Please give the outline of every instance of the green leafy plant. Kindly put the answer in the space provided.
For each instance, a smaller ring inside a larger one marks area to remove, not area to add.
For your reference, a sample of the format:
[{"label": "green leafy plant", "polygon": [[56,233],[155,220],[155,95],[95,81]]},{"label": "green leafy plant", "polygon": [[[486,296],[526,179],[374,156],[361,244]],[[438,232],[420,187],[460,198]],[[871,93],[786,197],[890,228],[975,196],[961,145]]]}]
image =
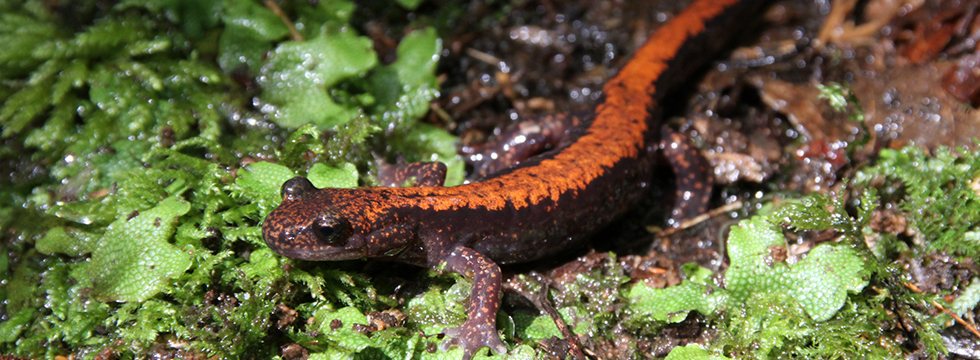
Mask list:
[{"label": "green leafy plant", "polygon": [[896,150],[886,149],[881,151],[878,163],[874,166],[860,170],[854,181],[863,186],[881,186],[883,196],[894,197],[909,219],[909,223],[923,236],[928,249],[946,251],[956,255],[974,258],[980,255],[980,231],[977,227],[980,222],[980,196],[977,192],[977,180],[980,176],[980,157],[977,152],[961,148],[953,150],[947,147],[938,147],[931,156],[918,147],[911,146]]},{"label": "green leafy plant", "polygon": [[[342,0],[301,3],[282,9],[294,22],[289,24],[258,1],[179,1],[125,1],[101,8],[93,2],[78,2],[70,11],[38,1],[0,1],[0,102],[0,125],[5,146],[0,154],[5,159],[18,157],[42,170],[39,177],[0,186],[0,230],[22,240],[3,243],[2,270],[12,280],[0,287],[10,317],[0,324],[0,351],[30,358],[70,354],[86,359],[106,350],[127,359],[165,353],[169,356],[274,357],[277,348],[263,345],[275,337],[273,319],[284,303],[300,296],[298,311],[309,316],[345,306],[367,311],[393,306],[393,299],[380,295],[363,277],[335,269],[305,270],[267,250],[261,237],[261,220],[280,202],[279,188],[285,180],[301,173],[319,186],[352,187],[365,178],[376,138],[383,137],[408,158],[449,162],[451,181],[461,182],[462,166],[451,135],[440,129],[414,126],[437,93],[434,71],[441,43],[433,30],[424,28],[407,33],[398,49],[398,61],[380,66],[368,40],[345,29],[354,4]],[[326,117],[314,99],[326,99],[341,110]],[[253,94],[242,78],[256,78],[263,91]],[[288,24],[301,29],[294,40]],[[61,25],[72,15],[73,30]],[[242,161],[251,156],[275,161]],[[180,347],[160,346],[168,339]]]},{"label": "green leafy plant", "polygon": [[722,340],[724,352],[763,358],[780,353],[793,352],[793,347],[813,340],[817,325],[834,317],[845,303],[849,294],[860,292],[867,284],[862,258],[847,245],[822,244],[811,250],[807,257],[794,264],[788,264],[776,255],[787,244],[781,233],[765,216],[756,216],[733,227],[729,238],[728,253],[732,263],[725,274],[724,288],[718,288],[709,281],[710,271],[689,264],[684,267],[689,278],[680,285],[663,289],[654,289],[641,282],[631,288],[627,296],[631,300],[628,309],[638,319],[647,319],[660,322],[680,322],[693,310],[710,317],[725,319],[726,340]]},{"label": "green leafy plant", "polygon": [[[910,308],[930,297],[909,292],[895,277],[896,269],[878,263],[872,252],[862,244],[872,212],[877,205],[875,192],[867,191],[856,204],[857,217],[849,215],[841,198],[813,195],[787,203],[770,215],[753,217],[732,228],[728,245],[730,265],[724,276],[724,287],[717,286],[710,280],[711,272],[690,264],[684,267],[688,279],[679,285],[664,289],[653,289],[640,282],[632,286],[626,296],[629,300],[628,313],[632,315],[631,326],[644,326],[646,322],[669,323],[683,321],[691,310],[717,322],[723,335],[708,344],[707,348],[677,347],[670,356],[694,356],[702,358],[719,358],[723,355],[739,358],[799,357],[848,358],[854,354],[872,354],[876,358],[902,358],[903,349],[893,343],[874,340],[888,337],[885,323],[895,320],[884,304],[898,304],[906,315],[918,319],[917,333],[933,354],[943,351],[942,342],[926,315]],[[799,230],[835,230],[840,236],[840,244],[822,243],[810,250],[806,257],[790,265],[780,255],[787,244],[778,227],[780,223]],[[868,285],[873,278],[875,288],[869,292]]]}]

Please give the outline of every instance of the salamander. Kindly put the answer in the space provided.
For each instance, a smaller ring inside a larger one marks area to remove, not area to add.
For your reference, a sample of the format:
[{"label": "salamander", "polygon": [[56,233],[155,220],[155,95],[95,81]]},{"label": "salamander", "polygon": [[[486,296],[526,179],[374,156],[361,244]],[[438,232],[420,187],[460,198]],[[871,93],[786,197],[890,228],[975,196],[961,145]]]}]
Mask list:
[{"label": "salamander", "polygon": [[[760,8],[764,0],[698,0],[654,32],[621,71],[603,87],[603,100],[590,117],[575,120],[581,125],[566,130],[556,147],[493,173],[478,182],[447,188],[429,180],[420,183],[425,186],[339,189],[317,189],[303,176],[287,180],[281,188],[282,202],[264,221],[263,236],[270,249],[289,258],[320,261],[370,258],[407,263],[460,273],[473,280],[467,319],[461,326],[443,330],[449,338],[442,346],[461,345],[466,360],[484,346],[499,354],[507,351],[496,330],[496,314],[500,303],[501,273],[498,264],[526,262],[548,256],[578,244],[637,204],[646,194],[653,176],[666,176],[652,173],[656,156],[663,147],[677,174],[698,173],[682,169],[700,166],[675,156],[685,143],[662,132],[660,100],[710,59],[736,32],[730,29]],[[677,179],[679,198],[704,202],[711,190],[702,185],[706,179],[694,176]]]}]

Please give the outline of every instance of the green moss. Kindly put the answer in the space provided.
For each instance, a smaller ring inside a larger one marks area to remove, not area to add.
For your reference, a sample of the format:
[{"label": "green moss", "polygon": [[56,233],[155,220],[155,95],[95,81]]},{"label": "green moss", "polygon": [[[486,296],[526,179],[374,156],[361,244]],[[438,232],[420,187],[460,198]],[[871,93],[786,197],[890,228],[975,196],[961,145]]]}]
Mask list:
[{"label": "green moss", "polygon": [[[276,306],[287,301],[308,317],[313,303],[330,308],[345,306],[367,311],[394,306],[394,300],[381,295],[361,276],[326,267],[307,271],[268,251],[261,237],[261,220],[280,202],[279,187],[290,176],[306,175],[319,186],[352,187],[365,177],[377,143],[398,142],[408,158],[456,161],[453,174],[457,180],[462,172],[453,138],[440,130],[402,130],[400,126],[413,126],[437,93],[434,69],[441,48],[433,30],[411,32],[399,48],[399,61],[380,67],[368,39],[346,30],[354,4],[341,0],[289,3],[283,8],[305,41],[286,40],[290,33],[283,21],[259,1],[122,1],[107,8],[92,1],[78,1],[70,11],[39,1],[23,2],[0,0],[0,102],[0,128],[8,145],[0,153],[5,159],[22,158],[25,167],[36,166],[43,175],[24,182],[0,184],[0,230],[21,239],[4,245],[2,273],[11,280],[0,288],[9,318],[0,325],[0,352],[26,357],[66,355],[89,358],[110,347],[123,359],[166,353],[231,358],[276,356],[276,344],[286,334],[271,332]],[[404,355],[422,349],[419,336],[398,329],[377,338],[400,339],[386,353]],[[334,101],[343,111],[327,113],[316,99]],[[241,80],[255,77],[263,92],[254,94]],[[156,346],[164,340],[187,344],[180,349]],[[244,157],[271,159],[242,166]],[[268,114],[248,110],[254,99]]]},{"label": "green moss", "polygon": [[882,195],[896,200],[909,219],[909,225],[923,236],[928,249],[944,251],[960,256],[975,258],[980,255],[980,242],[976,235],[980,221],[980,197],[976,190],[977,179],[980,175],[980,157],[976,150],[970,151],[964,148],[952,149],[945,147],[937,148],[931,156],[917,147],[910,146],[898,150],[882,149],[878,163],[874,166],[860,171],[854,181],[864,186],[880,186]]},{"label": "green moss", "polygon": [[820,94],[819,98],[827,101],[831,108],[838,112],[848,114],[848,119],[860,127],[860,137],[852,140],[847,140],[847,151],[850,158],[871,140],[871,135],[865,121],[865,112],[863,106],[854,93],[848,86],[833,82],[827,84],[816,84],[817,88]]}]

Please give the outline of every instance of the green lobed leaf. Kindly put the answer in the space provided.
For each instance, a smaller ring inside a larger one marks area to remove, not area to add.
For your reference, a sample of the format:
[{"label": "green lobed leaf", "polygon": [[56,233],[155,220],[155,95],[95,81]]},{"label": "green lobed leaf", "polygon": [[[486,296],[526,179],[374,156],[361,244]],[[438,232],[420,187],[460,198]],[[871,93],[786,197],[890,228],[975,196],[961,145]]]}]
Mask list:
[{"label": "green lobed leaf", "polygon": [[280,18],[268,8],[252,0],[223,0],[223,12],[221,15],[221,19],[226,28],[225,32],[250,31],[257,35],[257,39],[265,41],[272,41],[281,39],[289,34],[289,30]]},{"label": "green lobed leaf", "polygon": [[375,344],[368,336],[353,329],[355,324],[368,325],[367,317],[358,309],[350,306],[335,310],[322,306],[314,314],[310,323],[310,327],[318,330],[333,345],[350,352],[357,352]]},{"label": "green lobed leaf", "polygon": [[235,181],[236,185],[240,186],[244,197],[253,201],[259,203],[260,208],[265,208],[270,211],[281,203],[280,189],[284,182],[296,176],[294,172],[285,166],[262,161],[250,164],[238,170],[238,176]]},{"label": "green lobed leaf", "polygon": [[315,163],[309,170],[306,177],[318,188],[352,188],[357,186],[359,175],[355,165],[348,163],[343,163],[338,166],[332,166],[321,163]]},{"label": "green lobed leaf", "polygon": [[626,296],[630,300],[628,308],[633,314],[652,318],[657,321],[665,321],[669,323],[678,323],[685,319],[689,311],[693,310],[705,315],[713,313],[718,310],[718,305],[725,300],[724,291],[709,291],[707,280],[712,276],[711,271],[693,264],[685,264],[683,269],[687,277],[681,284],[663,289],[650,288],[645,282],[639,282],[630,288]]},{"label": "green lobed leaf", "polygon": [[[396,51],[397,57],[396,61],[389,65],[380,67],[373,73],[371,78],[372,92],[381,106],[387,111],[399,111],[406,114],[396,114],[412,119],[422,116],[428,109],[428,100],[421,104],[408,100],[410,96],[421,90],[438,89],[438,82],[435,72],[442,48],[440,39],[433,28],[427,28],[414,31],[406,35],[399,44]],[[438,92],[431,92],[429,96],[437,96]]]},{"label": "green lobed leaf", "polygon": [[705,349],[700,344],[687,344],[689,345],[674,347],[664,360],[731,360],[730,358],[720,355],[714,354]]},{"label": "green lobed leaf", "polygon": [[85,267],[93,285],[93,294],[99,298],[108,301],[143,301],[160,292],[170,279],[186,271],[190,265],[190,258],[188,254],[176,248],[168,242],[175,230],[176,219],[190,210],[190,204],[175,197],[169,197],[153,208],[142,212],[130,219],[122,218],[110,224],[92,255],[91,260]]},{"label": "green lobed leaf", "polygon": [[785,241],[781,233],[763,216],[758,216],[742,221],[730,231],[728,251],[732,262],[725,276],[726,286],[733,296],[733,300],[742,301],[756,291],[785,291],[802,304],[807,313],[816,321],[828,320],[843,304],[849,291],[860,291],[869,281],[863,277],[863,260],[853,248],[828,243],[820,244],[810,251],[806,258],[793,265],[772,259],[770,253],[774,247],[785,246]]},{"label": "green lobed leaf", "polygon": [[113,201],[115,197],[111,196],[101,199],[91,199],[64,203],[54,205],[47,209],[46,213],[62,219],[84,225],[88,225],[92,224],[106,226],[117,218],[117,204]]},{"label": "green lobed leaf", "polygon": [[[428,112],[431,100],[438,96],[438,81],[435,70],[442,49],[441,42],[433,28],[414,31],[406,35],[399,44],[397,50],[397,60],[390,65],[377,67],[369,79],[370,91],[378,103],[372,113],[381,113],[379,126],[390,131],[396,129],[414,129],[418,120]],[[413,139],[409,134],[405,139]]]},{"label": "green lobed leaf", "polygon": [[447,327],[458,326],[464,323],[466,319],[467,300],[470,294],[471,282],[465,281],[458,281],[447,289],[434,285],[421,295],[408,300],[405,306],[405,312],[408,316],[409,326],[429,335],[439,334]]},{"label": "green lobed leaf", "polygon": [[415,10],[422,1],[423,0],[396,0],[397,3],[401,6],[409,10]]},{"label": "green lobed leaf", "polygon": [[812,249],[805,258],[792,267],[793,271],[789,272],[784,280],[788,289],[788,293],[799,301],[810,316],[816,321],[823,321],[832,317],[841,307],[846,300],[848,292],[858,293],[868,284],[868,280],[862,276],[864,264],[862,259],[854,249],[844,246],[835,246],[825,242]]},{"label": "green lobed leaf", "polygon": [[230,73],[242,65],[251,70],[257,72],[260,68],[266,52],[272,49],[272,42],[281,39],[289,34],[289,30],[282,21],[272,11],[252,0],[224,0],[224,11],[221,18],[225,26],[219,40],[219,54],[217,61],[222,69]]},{"label": "green lobed leaf", "polygon": [[527,339],[536,340],[547,339],[553,337],[562,338],[563,336],[552,318],[546,315],[534,317],[530,324],[523,330],[523,334]]},{"label": "green lobed leaf", "polygon": [[444,186],[453,186],[461,184],[465,176],[465,163],[457,150],[458,138],[443,129],[427,124],[416,124],[413,129],[406,134],[405,139],[415,139],[410,145],[402,141],[393,141],[392,146],[403,151],[421,154],[422,158],[416,159],[420,161],[434,161],[443,162],[448,167]]},{"label": "green lobed leaf", "polygon": [[61,253],[71,256],[80,256],[90,253],[96,249],[99,239],[99,234],[91,233],[79,229],[60,227],[55,227],[48,231],[41,239],[37,240],[35,246],[38,251],[45,254]]},{"label": "green lobed leaf", "polygon": [[438,87],[438,82],[435,72],[442,49],[442,42],[434,28],[427,27],[423,29],[412,31],[403,38],[396,49],[397,60],[389,66],[394,69],[401,84],[416,87],[426,85],[432,87]]},{"label": "green lobed leaf", "polygon": [[344,31],[334,34],[324,34],[303,42],[287,41],[279,44],[260,71],[259,83],[263,90],[261,98],[267,105],[262,108],[263,112],[269,114],[274,122],[286,128],[295,128],[307,123],[312,123],[322,128],[342,124],[351,120],[358,112],[356,108],[335,102],[330,95],[330,89],[341,81],[361,75],[376,65],[377,61],[370,39],[357,36],[351,31]]},{"label": "green lobed leaf", "polygon": [[294,7],[294,11],[297,15],[295,21],[295,26],[305,38],[309,39],[319,35],[324,31],[338,31],[345,27],[349,26],[349,21],[356,8],[352,1],[344,0],[325,0],[312,3],[306,1],[293,3]]},{"label": "green lobed leaf", "polygon": [[743,301],[756,291],[777,291],[784,290],[781,279],[788,270],[788,265],[783,262],[766,262],[766,256],[770,254],[770,247],[785,246],[785,241],[781,233],[761,216],[757,216],[748,220],[744,220],[730,230],[727,249],[731,264],[725,275],[726,288],[732,292],[735,301]]}]

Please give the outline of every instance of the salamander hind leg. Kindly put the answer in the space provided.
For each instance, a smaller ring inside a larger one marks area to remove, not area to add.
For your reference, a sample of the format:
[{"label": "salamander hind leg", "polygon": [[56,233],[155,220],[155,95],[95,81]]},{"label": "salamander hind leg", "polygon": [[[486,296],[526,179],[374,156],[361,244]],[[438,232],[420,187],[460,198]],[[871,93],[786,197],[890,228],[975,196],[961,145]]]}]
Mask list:
[{"label": "salamander hind leg", "polygon": [[712,187],[710,168],[708,162],[691,141],[687,137],[672,130],[665,126],[662,131],[664,135],[663,143],[664,155],[672,168],[676,179],[676,197],[669,222],[671,227],[678,227],[683,220],[690,219],[704,213],[707,209],[711,195]]},{"label": "salamander hind leg", "polygon": [[377,159],[376,163],[378,170],[377,179],[381,187],[399,187],[407,185],[421,187],[439,187],[443,186],[447,172],[447,168],[445,164],[441,162],[417,162],[405,164],[401,161],[397,164],[388,164],[382,159]]},{"label": "salamander hind leg", "polygon": [[446,269],[472,278],[474,283],[471,291],[467,322],[458,327],[446,328],[443,332],[450,337],[441,347],[445,349],[452,345],[457,345],[463,348],[464,352],[463,360],[469,360],[480,348],[487,347],[499,354],[506,353],[507,349],[500,339],[496,329],[496,316],[500,301],[501,283],[501,273],[499,267],[487,257],[470,248],[457,246],[439,261],[446,263]]},{"label": "salamander hind leg", "polygon": [[577,114],[569,113],[548,115],[522,121],[509,126],[492,140],[481,144],[473,144],[462,146],[459,151],[473,168],[473,174],[477,177],[484,177],[519,163],[551,149],[558,148],[566,144],[572,138],[570,134],[584,124],[585,119]]}]

